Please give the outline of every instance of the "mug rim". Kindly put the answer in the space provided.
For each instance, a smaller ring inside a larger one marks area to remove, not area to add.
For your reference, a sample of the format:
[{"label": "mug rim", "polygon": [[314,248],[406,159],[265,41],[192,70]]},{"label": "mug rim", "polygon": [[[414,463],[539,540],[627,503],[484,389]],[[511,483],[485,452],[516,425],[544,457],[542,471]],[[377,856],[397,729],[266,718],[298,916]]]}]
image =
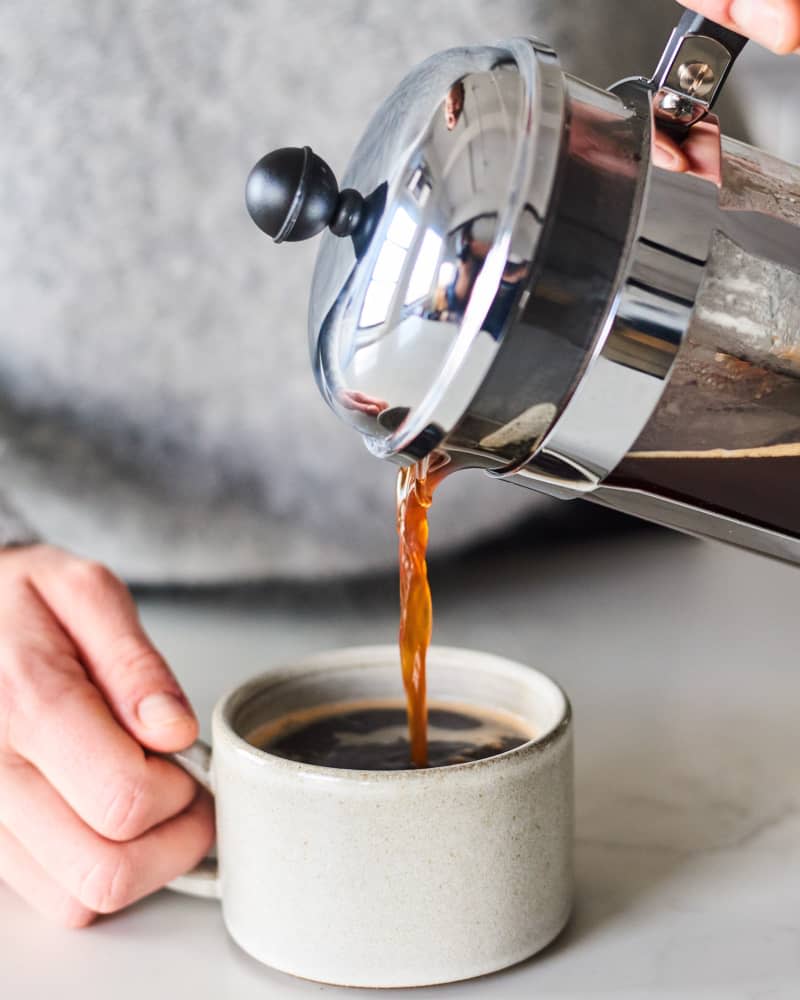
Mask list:
[{"label": "mug rim", "polygon": [[534,667],[488,651],[432,644],[427,654],[457,656],[467,670],[480,670],[488,665],[507,674],[515,674],[524,682],[534,676],[552,687],[562,701],[557,720],[546,732],[504,752],[477,760],[422,769],[374,770],[333,767],[288,759],[254,746],[235,730],[232,716],[267,683],[282,678],[287,680],[295,676],[327,673],[333,668],[349,666],[364,669],[379,665],[378,661],[399,653],[397,645],[385,643],[330,649],[307,655],[300,659],[276,664],[225,693],[215,705],[212,716],[212,726],[215,744],[219,732],[234,751],[262,765],[267,764],[288,774],[311,775],[318,779],[363,783],[384,783],[401,780],[420,782],[441,781],[449,774],[475,772],[490,766],[504,766],[497,762],[521,761],[542,753],[565,736],[572,726],[572,705],[564,689],[553,678]]}]

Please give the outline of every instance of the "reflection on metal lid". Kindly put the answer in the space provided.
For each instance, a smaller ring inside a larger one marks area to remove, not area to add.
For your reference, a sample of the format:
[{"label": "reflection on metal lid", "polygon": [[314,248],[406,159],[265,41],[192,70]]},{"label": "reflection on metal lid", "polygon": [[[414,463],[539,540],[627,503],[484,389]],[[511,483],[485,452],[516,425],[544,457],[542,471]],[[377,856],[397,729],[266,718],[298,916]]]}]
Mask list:
[{"label": "reflection on metal lid", "polygon": [[426,297],[431,290],[434,278],[437,272],[443,240],[435,231],[428,231],[423,238],[409,282],[404,304],[408,305]]},{"label": "reflection on metal lid", "polygon": [[540,59],[555,61],[541,56],[527,40],[513,40],[504,47],[464,48],[442,53],[413,72],[375,115],[341,183],[370,197],[370,192],[385,191],[380,213],[362,244],[324,236],[315,275],[311,316],[312,358],[323,393],[342,417],[365,434],[385,441],[388,431],[376,418],[385,407],[409,414],[392,435],[422,431],[431,423],[448,424],[465,410],[515,313],[539,234],[539,221],[518,230],[527,202],[536,201],[536,214],[544,209],[529,180],[534,173],[542,175],[541,189],[548,193],[552,186],[550,149],[542,156],[535,136],[540,116],[537,102],[548,89],[541,81]]},{"label": "reflection on metal lid", "polygon": [[396,283],[373,279],[369,283],[362,308],[359,323],[360,329],[366,329],[380,325],[386,318],[389,312],[396,287]]},{"label": "reflection on metal lid", "polygon": [[398,205],[393,215],[387,234],[387,240],[407,250],[411,246],[417,227],[417,223],[404,206]]}]

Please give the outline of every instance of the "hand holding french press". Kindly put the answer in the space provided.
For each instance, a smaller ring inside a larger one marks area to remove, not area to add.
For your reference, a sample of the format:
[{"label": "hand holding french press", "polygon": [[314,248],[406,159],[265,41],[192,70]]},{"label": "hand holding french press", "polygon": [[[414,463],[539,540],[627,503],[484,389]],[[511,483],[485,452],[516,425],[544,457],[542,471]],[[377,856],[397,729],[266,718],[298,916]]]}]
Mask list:
[{"label": "hand holding french press", "polygon": [[680,0],[683,5],[729,29],[740,33],[778,54],[786,54],[800,50],[800,2],[796,0],[732,0]]},{"label": "hand holding french press", "polygon": [[[800,2],[796,0],[752,0],[742,3],[733,3],[722,0],[680,0],[691,10],[712,19],[725,33],[737,55],[741,48],[736,36],[747,37],[778,53],[800,51]],[[709,129],[701,124],[675,137],[663,123],[654,136],[653,161],[656,166],[676,172],[688,172],[707,179],[714,179],[714,174],[719,172],[719,156],[715,155]],[[708,66],[702,66],[701,71],[696,73],[692,85],[702,89],[709,73]],[[688,13],[682,21],[688,31],[695,31],[703,18],[694,18]]]}]

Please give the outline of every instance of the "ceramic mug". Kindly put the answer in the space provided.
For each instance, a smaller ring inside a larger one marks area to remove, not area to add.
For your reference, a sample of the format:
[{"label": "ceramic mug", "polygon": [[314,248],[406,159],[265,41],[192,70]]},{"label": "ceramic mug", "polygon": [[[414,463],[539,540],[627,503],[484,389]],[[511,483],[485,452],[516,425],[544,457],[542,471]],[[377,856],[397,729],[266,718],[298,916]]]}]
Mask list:
[{"label": "ceramic mug", "polygon": [[224,922],[233,939],[257,960],[294,975],[331,984],[374,987],[411,987],[472,978],[516,963],[538,952],[557,935],[567,921],[572,901],[573,782],[571,710],[563,691],[550,679],[527,666],[481,652],[432,646],[428,658],[429,700],[511,711],[528,723],[536,737],[511,751],[478,761],[425,770],[359,772],[300,763],[270,754],[247,743],[246,734],[295,710],[346,701],[403,697],[397,646],[377,646],[327,652],[287,666],[277,666],[222,698],[213,712],[213,752],[202,742],[173,757],[216,796],[218,859],[175,881],[171,888],[221,898]]}]

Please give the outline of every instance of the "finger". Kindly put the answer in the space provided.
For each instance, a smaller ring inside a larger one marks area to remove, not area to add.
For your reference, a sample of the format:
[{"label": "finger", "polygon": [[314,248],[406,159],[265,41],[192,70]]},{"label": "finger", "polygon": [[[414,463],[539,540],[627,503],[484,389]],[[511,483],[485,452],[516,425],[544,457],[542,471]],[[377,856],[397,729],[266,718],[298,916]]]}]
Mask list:
[{"label": "finger", "polygon": [[354,391],[352,394],[353,398],[358,402],[384,409],[388,408],[388,402],[383,400],[371,397],[359,391]]},{"label": "finger", "polygon": [[0,765],[0,822],[26,849],[34,860],[73,898],[93,912],[106,913],[120,909],[158,889],[195,866],[208,851],[214,837],[213,806],[209,793],[200,790],[192,805],[180,815],[134,840],[121,844],[105,839],[89,828],[30,764]]},{"label": "finger", "polygon": [[681,147],[662,131],[657,129],[654,133],[652,155],[654,165],[673,172],[685,172],[689,166],[689,162]]},{"label": "finger", "polygon": [[[184,809],[195,798],[196,786],[188,774],[160,757],[150,756],[116,723],[99,692],[85,679],[70,678],[65,684],[56,669],[30,669],[25,665],[20,669],[28,671],[25,695],[15,698],[17,705],[9,730],[10,748],[38,769],[88,825],[107,838],[122,841],[134,838]],[[24,686],[17,682],[18,692]]]},{"label": "finger", "polygon": [[64,556],[64,561],[46,560],[30,574],[32,583],[75,644],[87,672],[126,729],[141,743],[151,749],[162,752],[183,749],[197,738],[197,721],[179,684],[141,627],[134,601],[125,585],[107,569],[99,564]]},{"label": "finger", "polygon": [[718,125],[709,121],[703,121],[693,126],[683,148],[689,163],[689,171],[695,175],[721,186],[722,174],[720,135]]},{"label": "finger", "polygon": [[15,631],[22,648],[0,643],[0,672],[12,707],[5,724],[6,750],[32,762],[91,827],[111,839],[125,840],[135,837],[185,808],[195,796],[195,784],[185,772],[161,758],[146,755],[141,746],[119,725],[99,691],[90,683],[54,617],[32,592],[24,588],[7,588],[0,613],[0,636]]},{"label": "finger", "polygon": [[725,26],[741,33],[777,53],[789,53],[800,47],[800,0],[680,0],[685,6]]},{"label": "finger", "polygon": [[0,878],[18,895],[47,918],[67,927],[76,928],[85,927],[95,919],[96,914],[73,897],[54,881],[9,832],[0,825]]}]

